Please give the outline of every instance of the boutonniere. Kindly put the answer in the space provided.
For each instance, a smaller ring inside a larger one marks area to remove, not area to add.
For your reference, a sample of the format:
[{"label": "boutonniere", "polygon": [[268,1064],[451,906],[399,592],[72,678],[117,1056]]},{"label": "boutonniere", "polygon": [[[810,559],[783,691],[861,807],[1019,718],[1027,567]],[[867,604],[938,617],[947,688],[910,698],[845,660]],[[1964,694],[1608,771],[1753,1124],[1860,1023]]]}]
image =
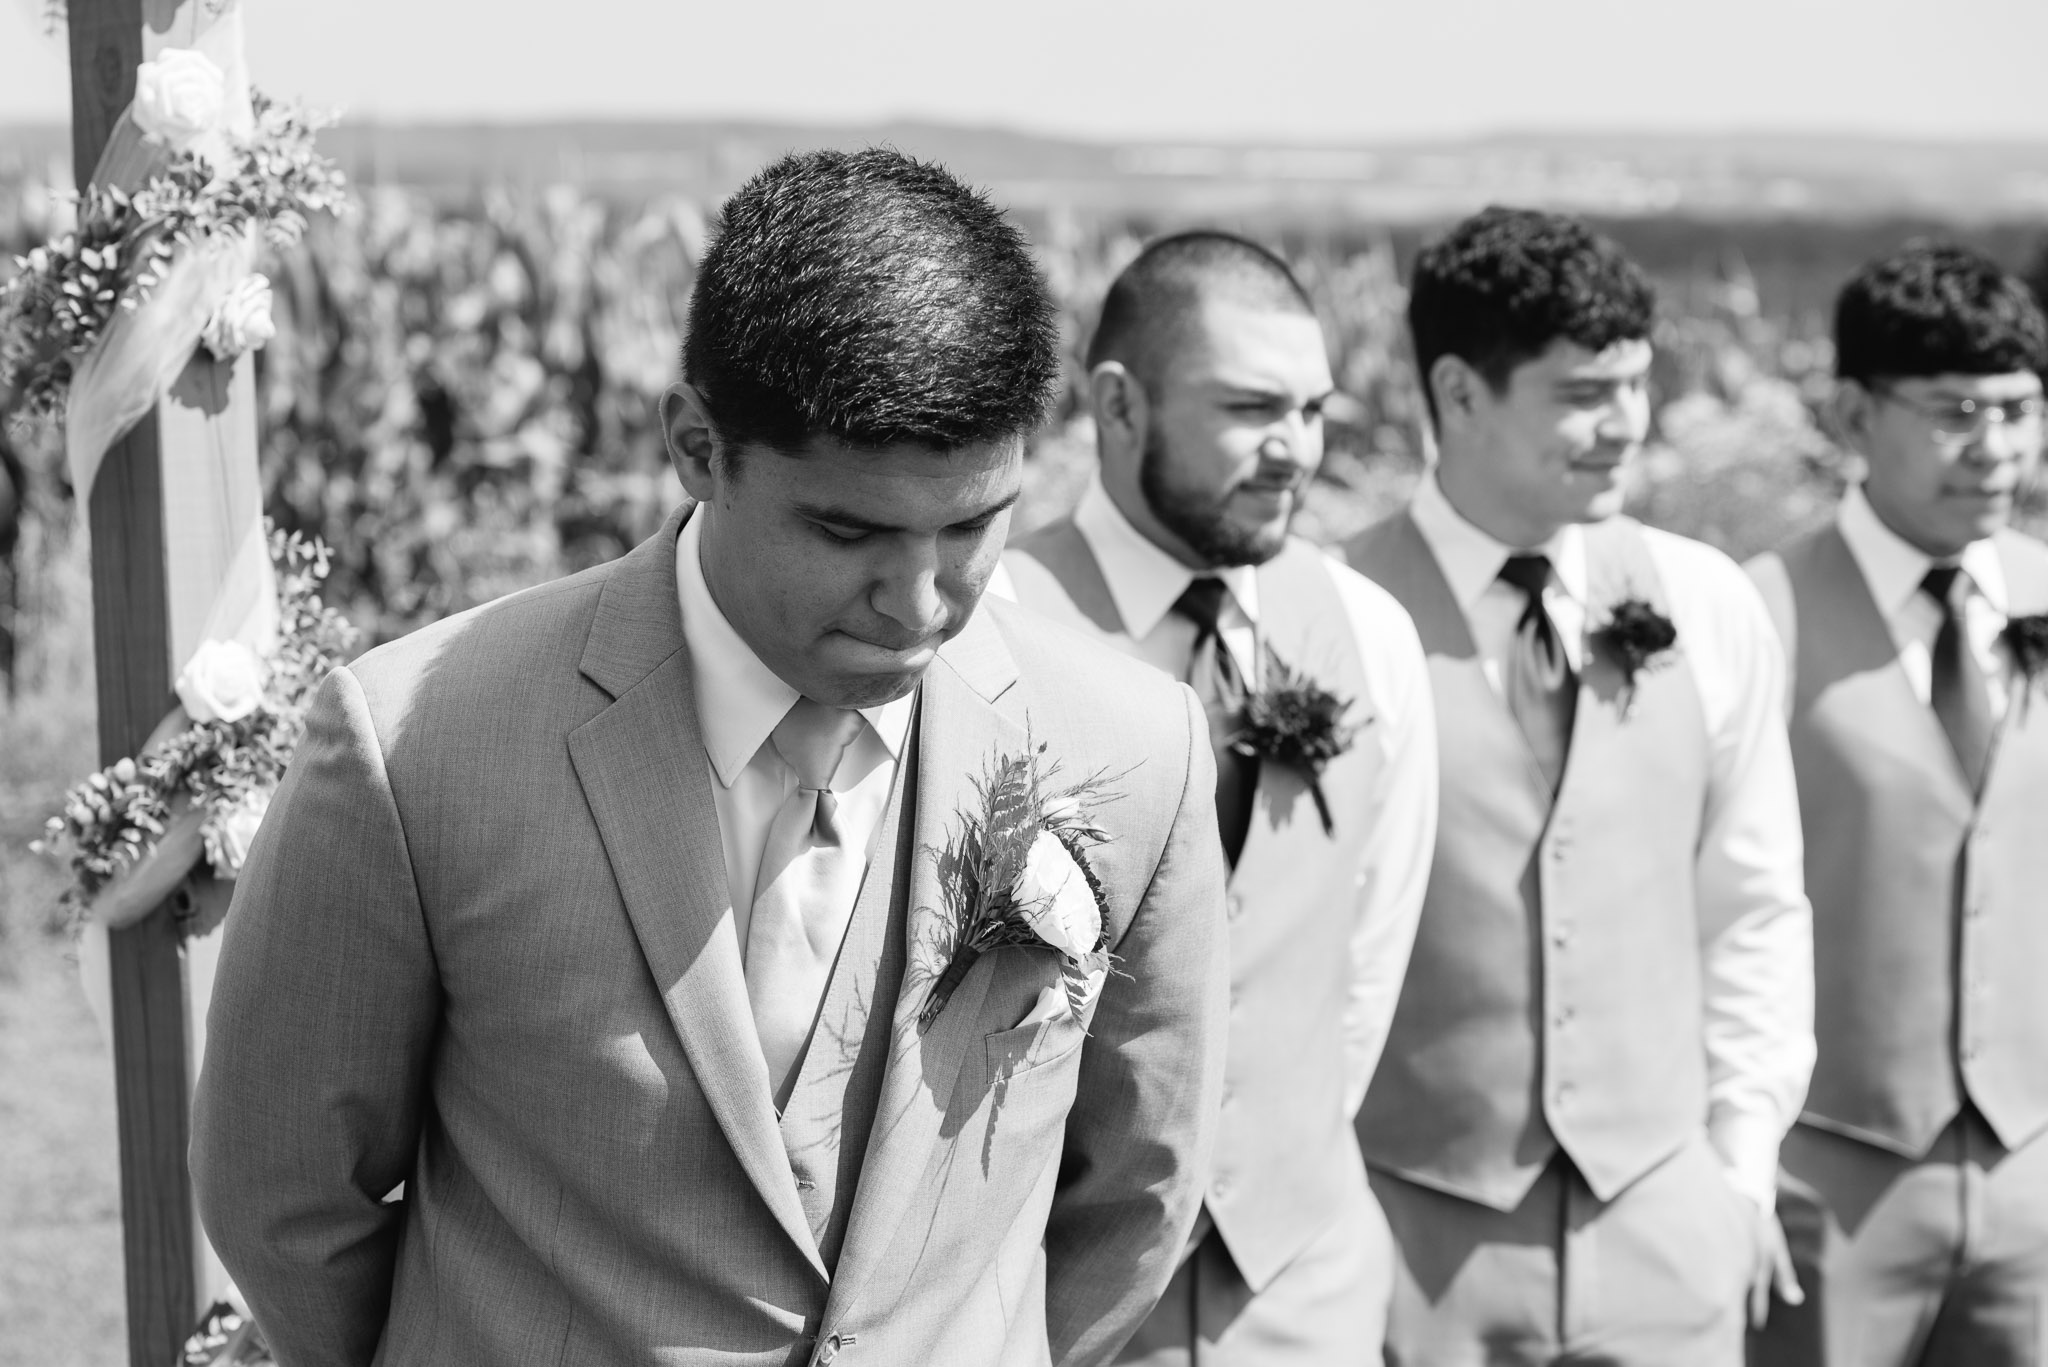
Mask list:
[{"label": "boutonniere", "polygon": [[1078,1022],[1100,987],[1113,957],[1106,952],[1105,897],[1088,855],[1110,837],[1093,820],[1095,810],[1115,797],[1102,774],[1073,784],[1058,784],[1058,763],[1048,760],[1043,742],[1020,756],[999,756],[975,783],[977,808],[963,813],[959,832],[940,856],[940,878],[952,923],[951,954],[917,1020],[921,1031],[930,1027],[976,960],[989,950],[1009,944],[1059,953],[1070,1010]]},{"label": "boutonniere", "polygon": [[1665,614],[1640,597],[1628,596],[1611,606],[1606,621],[1588,634],[1589,644],[1616,667],[1621,675],[1620,709],[1624,718],[1630,715],[1639,674],[1667,665],[1678,640],[1677,628]]},{"label": "boutonniere", "polygon": [[2042,687],[2044,674],[2048,674],[2048,613],[2011,616],[2000,634],[2015,668],[2029,687]]},{"label": "boutonniere", "polygon": [[1305,673],[1287,664],[1268,646],[1263,653],[1264,677],[1260,686],[1248,694],[1239,727],[1229,741],[1236,753],[1298,770],[1306,782],[1327,836],[1334,833],[1332,814],[1319,779],[1330,762],[1347,751],[1371,718],[1349,720],[1353,703],[1317,683]]}]

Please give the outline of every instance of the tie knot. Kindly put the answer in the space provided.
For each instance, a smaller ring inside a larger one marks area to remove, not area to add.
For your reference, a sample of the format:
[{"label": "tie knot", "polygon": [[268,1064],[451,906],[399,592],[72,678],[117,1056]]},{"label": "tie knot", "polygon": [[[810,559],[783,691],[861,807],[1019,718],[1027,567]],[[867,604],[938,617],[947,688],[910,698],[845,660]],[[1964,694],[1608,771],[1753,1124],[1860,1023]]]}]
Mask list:
[{"label": "tie knot", "polygon": [[1203,636],[1219,634],[1221,612],[1228,590],[1221,579],[1212,575],[1204,575],[1192,579],[1173,605],[1173,610],[1194,623]]},{"label": "tie knot", "polygon": [[827,791],[846,748],[851,744],[864,720],[857,711],[829,707],[801,696],[770,735],[776,751],[796,774],[799,788],[814,791]]},{"label": "tie knot", "polygon": [[1920,587],[1937,602],[1947,608],[1959,606],[1958,583],[1964,579],[1960,565],[1935,565],[1928,570]]},{"label": "tie knot", "polygon": [[1517,553],[1507,557],[1499,572],[1499,580],[1523,591],[1532,602],[1539,602],[1550,580],[1551,563],[1547,555],[1540,553]]}]

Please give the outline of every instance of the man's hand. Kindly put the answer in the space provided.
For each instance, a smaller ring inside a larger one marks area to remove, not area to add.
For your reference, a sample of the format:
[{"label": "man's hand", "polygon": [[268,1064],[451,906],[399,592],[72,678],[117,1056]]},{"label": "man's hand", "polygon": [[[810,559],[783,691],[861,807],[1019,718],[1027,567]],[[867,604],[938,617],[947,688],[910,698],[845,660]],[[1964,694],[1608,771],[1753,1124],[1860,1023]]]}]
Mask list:
[{"label": "man's hand", "polygon": [[1799,1284],[1785,1233],[1775,1213],[1755,1207],[1749,1197],[1740,1198],[1753,1209],[1754,1249],[1749,1294],[1749,1322],[1753,1328],[1762,1328],[1767,1322],[1773,1292],[1789,1306],[1803,1305],[1804,1294]]}]

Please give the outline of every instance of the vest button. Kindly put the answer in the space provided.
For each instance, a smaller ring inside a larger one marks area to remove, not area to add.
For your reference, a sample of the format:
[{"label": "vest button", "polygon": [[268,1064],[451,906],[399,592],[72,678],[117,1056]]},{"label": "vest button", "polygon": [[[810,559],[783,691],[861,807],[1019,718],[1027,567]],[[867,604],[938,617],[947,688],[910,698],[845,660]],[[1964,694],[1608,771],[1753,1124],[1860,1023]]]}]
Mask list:
[{"label": "vest button", "polygon": [[1568,1106],[1572,1101],[1575,1095],[1575,1089],[1572,1083],[1566,1082],[1557,1087],[1554,1094],[1554,1104],[1561,1108]]},{"label": "vest button", "polygon": [[1557,925],[1551,932],[1552,943],[1559,949],[1567,948],[1571,939],[1571,928],[1567,925]]},{"label": "vest button", "polygon": [[1232,893],[1227,896],[1226,903],[1228,917],[1233,920],[1237,919],[1243,914],[1243,898],[1238,894]]},{"label": "vest button", "polygon": [[1218,1175],[1212,1186],[1212,1198],[1218,1201],[1227,1201],[1233,1189],[1233,1185],[1228,1175]]},{"label": "vest button", "polygon": [[1563,1008],[1556,1014],[1555,1023],[1558,1028],[1564,1028],[1570,1026],[1575,1020],[1576,1014],[1574,1009],[1568,1006]]}]

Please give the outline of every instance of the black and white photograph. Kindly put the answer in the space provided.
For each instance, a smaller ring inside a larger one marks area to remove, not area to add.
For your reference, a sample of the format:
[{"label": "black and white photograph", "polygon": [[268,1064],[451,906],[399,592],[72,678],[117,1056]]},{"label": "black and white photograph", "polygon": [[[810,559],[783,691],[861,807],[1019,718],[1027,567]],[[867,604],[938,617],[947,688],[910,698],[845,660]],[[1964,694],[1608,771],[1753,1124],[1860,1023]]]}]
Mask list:
[{"label": "black and white photograph", "polygon": [[667,4],[363,0],[332,12],[267,0],[0,0],[0,1367],[2048,1367],[2048,86],[2048,8],[2038,0],[1552,0]]}]

